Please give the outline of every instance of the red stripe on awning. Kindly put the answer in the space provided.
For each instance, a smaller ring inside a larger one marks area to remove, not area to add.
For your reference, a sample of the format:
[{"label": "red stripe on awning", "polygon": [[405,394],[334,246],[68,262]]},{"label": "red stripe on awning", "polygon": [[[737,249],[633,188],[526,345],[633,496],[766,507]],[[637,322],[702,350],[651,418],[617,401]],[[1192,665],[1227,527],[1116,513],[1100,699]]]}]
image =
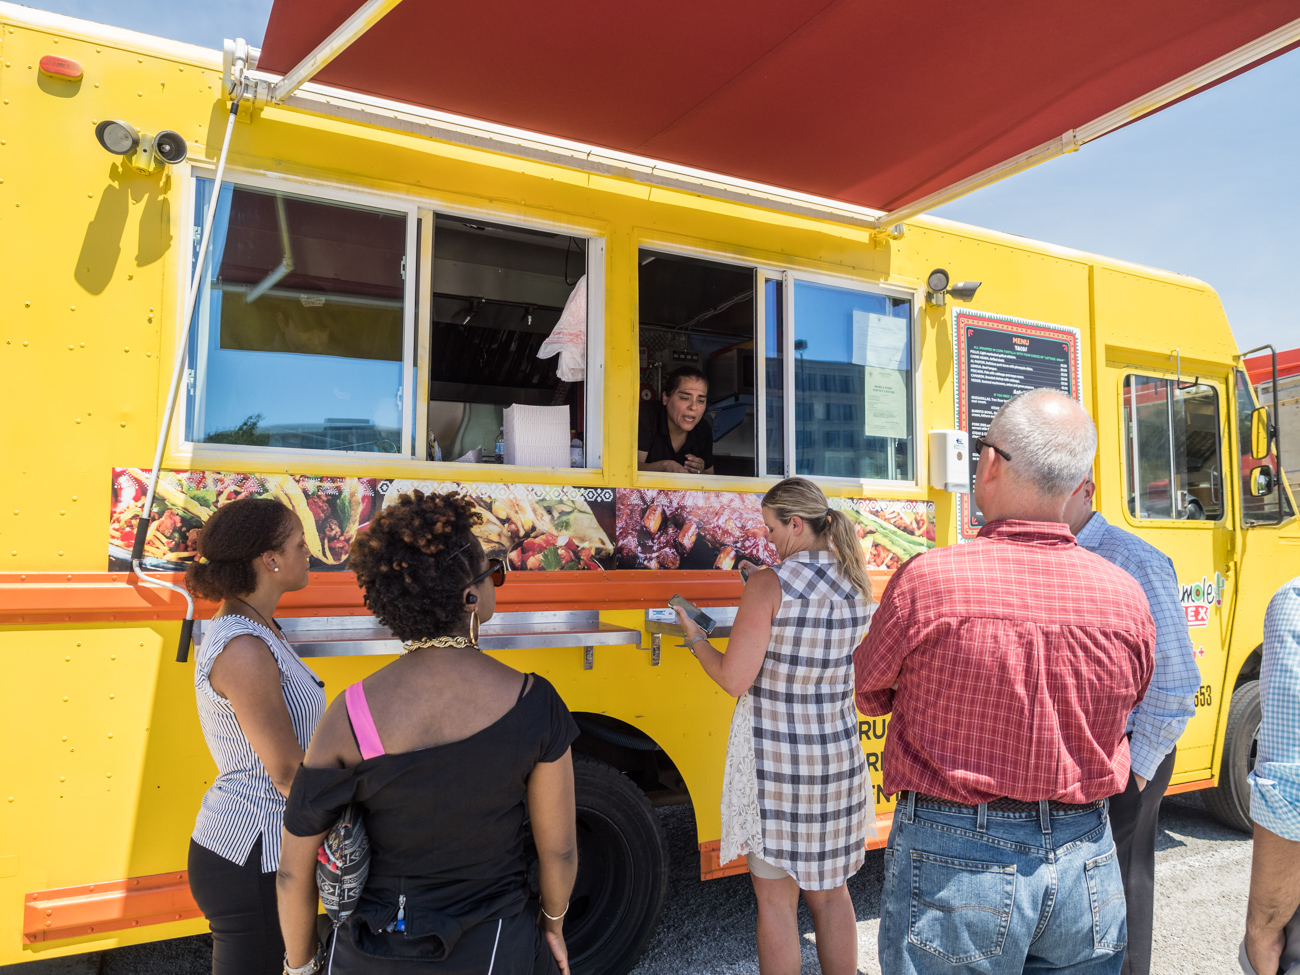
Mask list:
[{"label": "red stripe on awning", "polygon": [[[504,0],[461,4],[406,0],[316,76],[319,83],[871,207],[889,209],[934,192],[1085,124],[1298,18],[1295,0],[1096,0],[1074,4],[1005,0],[995,4],[800,0],[664,0],[652,5],[591,0],[545,3]],[[286,73],[358,7],[357,0],[275,0],[258,67]]]}]

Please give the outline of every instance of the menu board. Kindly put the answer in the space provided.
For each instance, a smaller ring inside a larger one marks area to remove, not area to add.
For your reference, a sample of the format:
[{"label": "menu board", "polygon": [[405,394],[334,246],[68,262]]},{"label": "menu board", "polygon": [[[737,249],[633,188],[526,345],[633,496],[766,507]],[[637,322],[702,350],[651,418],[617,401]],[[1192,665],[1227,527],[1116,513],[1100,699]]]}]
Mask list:
[{"label": "menu board", "polygon": [[[968,310],[956,310],[954,314],[954,365],[957,426],[969,433],[971,441],[985,434],[1000,406],[1017,393],[1036,388],[1053,388],[1080,399],[1080,332],[1074,328]],[[966,539],[975,537],[984,522],[971,492],[958,496],[959,537]],[[974,485],[976,454],[970,453],[970,484]]]}]

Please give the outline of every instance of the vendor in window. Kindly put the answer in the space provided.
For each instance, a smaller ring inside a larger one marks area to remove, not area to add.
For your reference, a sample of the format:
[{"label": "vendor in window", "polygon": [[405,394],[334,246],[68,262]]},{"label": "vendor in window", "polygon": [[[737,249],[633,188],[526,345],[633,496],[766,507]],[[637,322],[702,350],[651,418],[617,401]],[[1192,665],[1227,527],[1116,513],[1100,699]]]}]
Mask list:
[{"label": "vendor in window", "polygon": [[638,470],[664,472],[713,474],[713,430],[704,416],[708,401],[708,379],[696,368],[684,366],[671,371],[665,379],[661,404],[643,403],[640,411],[637,448]]}]

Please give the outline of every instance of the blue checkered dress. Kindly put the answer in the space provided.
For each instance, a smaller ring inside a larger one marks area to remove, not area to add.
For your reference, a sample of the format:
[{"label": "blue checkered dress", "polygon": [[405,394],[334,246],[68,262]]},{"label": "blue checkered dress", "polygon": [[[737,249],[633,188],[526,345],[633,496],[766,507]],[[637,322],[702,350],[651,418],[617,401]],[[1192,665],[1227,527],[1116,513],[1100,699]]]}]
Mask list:
[{"label": "blue checkered dress", "polygon": [[1281,587],[1271,600],[1265,617],[1262,667],[1260,681],[1263,714],[1256,765],[1249,777],[1251,788],[1250,816],[1257,824],[1286,839],[1300,841],[1300,576]]},{"label": "blue checkered dress", "polygon": [[1195,711],[1195,696],[1202,682],[1179,595],[1179,586],[1172,561],[1155,547],[1135,535],[1109,524],[1101,514],[1096,512],[1076,536],[1077,543],[1128,572],[1140,584],[1146,596],[1157,631],[1154,672],[1146,696],[1133,711],[1128,722],[1132,772],[1149,780],[1175,745]]}]

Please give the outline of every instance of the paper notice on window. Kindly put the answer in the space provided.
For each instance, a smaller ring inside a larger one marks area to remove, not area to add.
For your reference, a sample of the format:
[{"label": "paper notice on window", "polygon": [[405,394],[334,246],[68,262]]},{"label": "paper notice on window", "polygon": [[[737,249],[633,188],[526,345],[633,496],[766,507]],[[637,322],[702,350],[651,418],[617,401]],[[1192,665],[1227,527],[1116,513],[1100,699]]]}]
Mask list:
[{"label": "paper notice on window", "polygon": [[903,439],[907,438],[908,400],[906,372],[893,368],[881,368],[867,365],[864,369],[865,403],[865,432],[867,436],[889,437]]},{"label": "paper notice on window", "polygon": [[871,368],[895,370],[906,370],[910,368],[910,357],[908,353],[908,320],[859,310],[853,310],[853,363]]}]

